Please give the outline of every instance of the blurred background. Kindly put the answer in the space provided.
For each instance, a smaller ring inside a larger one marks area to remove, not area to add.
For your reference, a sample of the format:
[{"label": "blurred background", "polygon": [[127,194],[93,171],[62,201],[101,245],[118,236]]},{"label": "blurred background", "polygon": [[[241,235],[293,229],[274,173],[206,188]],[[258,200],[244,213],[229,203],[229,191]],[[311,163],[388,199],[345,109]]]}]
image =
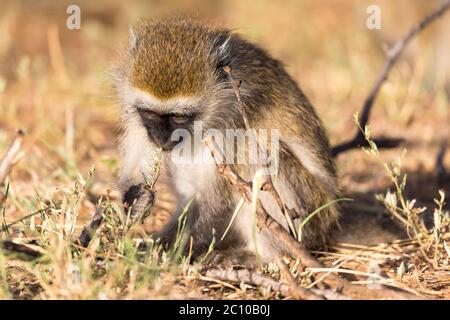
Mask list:
[{"label": "blurred background", "polygon": [[[93,165],[96,169],[90,195],[81,206],[81,213],[92,212],[97,197],[114,188],[119,159],[116,148],[118,111],[108,74],[121,45],[127,45],[128,25],[142,18],[150,18],[173,13],[192,13],[232,29],[265,48],[275,57],[283,61],[288,71],[298,82],[317,110],[325,125],[333,145],[353,136],[357,129],[352,116],[358,111],[383,65],[386,50],[415,24],[438,5],[439,1],[419,0],[383,1],[297,0],[275,1],[264,0],[166,1],[60,1],[2,0],[0,16],[0,154],[6,149],[18,127],[27,131],[23,157],[11,176],[11,188],[7,211],[8,219],[22,215],[46,201],[57,201],[58,193],[72,184],[78,174],[85,176]],[[438,188],[435,177],[435,161],[441,143],[450,137],[450,13],[424,31],[409,45],[380,92],[370,124],[374,137],[380,134],[407,139],[403,147],[381,153],[384,159],[397,158],[405,147],[407,152],[403,160],[403,168],[409,175],[407,195],[427,205],[436,197]],[[340,155],[337,160],[340,179],[344,192],[359,201],[346,211],[383,213],[383,207],[374,200],[374,194],[390,187],[390,180],[383,172],[382,165],[359,149]],[[67,6],[77,4],[81,10],[81,28],[77,30],[66,29]],[[366,25],[368,6],[374,4],[381,8],[381,30],[369,30]],[[445,164],[450,167],[450,156],[446,155]],[[170,211],[170,207],[161,206],[162,210]]]}]

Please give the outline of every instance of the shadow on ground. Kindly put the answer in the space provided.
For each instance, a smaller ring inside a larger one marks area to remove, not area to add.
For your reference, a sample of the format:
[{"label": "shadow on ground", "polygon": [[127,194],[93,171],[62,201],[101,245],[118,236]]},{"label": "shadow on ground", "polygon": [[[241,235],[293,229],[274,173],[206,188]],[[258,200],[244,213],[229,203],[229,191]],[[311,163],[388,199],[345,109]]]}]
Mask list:
[{"label": "shadow on ground", "polygon": [[[342,208],[342,214],[341,227],[336,236],[336,241],[341,242],[364,245],[373,245],[385,242],[391,242],[397,239],[405,239],[407,235],[403,227],[384,207],[382,203],[374,198],[378,194],[385,194],[388,189],[394,190],[393,186],[388,185],[385,187],[372,189],[367,191],[361,192],[349,190],[345,190],[345,196],[354,199],[354,201],[343,203]],[[405,198],[409,200],[416,199],[416,207],[426,207],[427,209],[423,214],[423,218],[427,227],[432,227],[433,221],[433,213],[435,206],[433,199],[438,198],[438,190],[443,189],[446,195],[450,195],[450,184],[448,180],[446,182],[438,184],[436,175],[422,170],[418,170],[414,172],[407,172],[408,178],[408,182],[404,194]],[[366,179],[372,179],[373,175],[362,173],[358,173],[354,178],[360,181]],[[449,205],[447,200],[446,208],[448,211]]]}]

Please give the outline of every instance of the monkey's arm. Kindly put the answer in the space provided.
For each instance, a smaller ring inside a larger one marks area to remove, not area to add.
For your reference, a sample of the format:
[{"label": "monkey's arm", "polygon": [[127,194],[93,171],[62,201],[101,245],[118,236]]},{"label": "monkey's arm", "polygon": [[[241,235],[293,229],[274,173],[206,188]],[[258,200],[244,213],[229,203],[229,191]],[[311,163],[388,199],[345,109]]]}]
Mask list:
[{"label": "monkey's arm", "polygon": [[157,159],[157,148],[148,141],[146,131],[138,121],[129,121],[124,129],[124,133],[120,142],[122,157],[121,171],[119,180],[118,187],[122,195],[122,200],[126,207],[132,206],[132,210],[130,215],[133,220],[139,213],[143,213],[146,208],[154,202],[154,195],[146,186],[146,181],[152,181]]}]

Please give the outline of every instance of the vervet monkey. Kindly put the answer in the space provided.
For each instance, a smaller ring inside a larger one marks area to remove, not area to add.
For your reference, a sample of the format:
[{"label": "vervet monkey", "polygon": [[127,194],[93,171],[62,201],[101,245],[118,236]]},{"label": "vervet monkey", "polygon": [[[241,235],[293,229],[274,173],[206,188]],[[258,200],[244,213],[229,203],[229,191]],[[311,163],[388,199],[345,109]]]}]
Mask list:
[{"label": "vervet monkey", "polygon": [[[279,171],[271,177],[285,204],[300,213],[295,222],[296,226],[314,210],[337,199],[338,191],[335,169],[328,140],[320,120],[309,101],[285,70],[281,62],[271,57],[267,52],[227,29],[209,26],[187,18],[173,17],[159,20],[141,22],[139,26],[130,32],[130,45],[118,67],[115,76],[116,87],[121,107],[121,121],[124,133],[120,143],[123,160],[118,184],[125,203],[139,205],[139,200],[147,193],[143,187],[145,179],[151,179],[149,172],[155,161],[155,150],[162,149],[162,165],[178,195],[179,209],[158,235],[167,246],[173,242],[177,230],[178,218],[184,207],[192,200],[186,217],[185,240],[192,241],[193,255],[197,257],[207,250],[214,238],[216,250],[230,250],[255,253],[255,247],[262,262],[270,261],[286,248],[266,230],[257,230],[255,236],[250,205],[244,204],[224,238],[220,240],[225,230],[230,224],[232,216],[241,197],[219,174],[212,158],[201,163],[181,164],[172,160],[171,151],[184,140],[170,138],[176,129],[185,129],[192,133],[196,121],[201,121],[204,130],[210,128],[223,132],[227,129],[244,128],[235,93],[224,70],[225,65],[231,67],[234,78],[242,81],[240,91],[246,107],[251,129],[277,129],[279,133]],[[339,209],[332,203],[304,225],[301,240],[307,248],[319,248],[326,244],[339,216]],[[288,230],[287,221],[268,193],[261,190],[260,199],[272,217]],[[234,164],[234,169],[251,182],[256,168],[255,164]]]}]

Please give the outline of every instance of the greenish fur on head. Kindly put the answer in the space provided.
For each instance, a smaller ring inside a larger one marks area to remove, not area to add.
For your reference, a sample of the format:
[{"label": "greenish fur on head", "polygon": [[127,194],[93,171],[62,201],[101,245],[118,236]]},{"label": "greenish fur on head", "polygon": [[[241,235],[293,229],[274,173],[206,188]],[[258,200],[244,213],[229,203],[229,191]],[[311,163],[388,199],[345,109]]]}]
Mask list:
[{"label": "greenish fur on head", "polygon": [[144,21],[139,24],[135,33],[136,40],[135,47],[131,49],[133,57],[130,79],[134,86],[151,94],[160,99],[167,99],[175,97],[197,96],[202,93],[207,83],[215,73],[215,60],[214,51],[215,41],[221,37],[228,34],[228,32],[205,26],[193,20],[177,17],[162,20],[150,21]]}]

